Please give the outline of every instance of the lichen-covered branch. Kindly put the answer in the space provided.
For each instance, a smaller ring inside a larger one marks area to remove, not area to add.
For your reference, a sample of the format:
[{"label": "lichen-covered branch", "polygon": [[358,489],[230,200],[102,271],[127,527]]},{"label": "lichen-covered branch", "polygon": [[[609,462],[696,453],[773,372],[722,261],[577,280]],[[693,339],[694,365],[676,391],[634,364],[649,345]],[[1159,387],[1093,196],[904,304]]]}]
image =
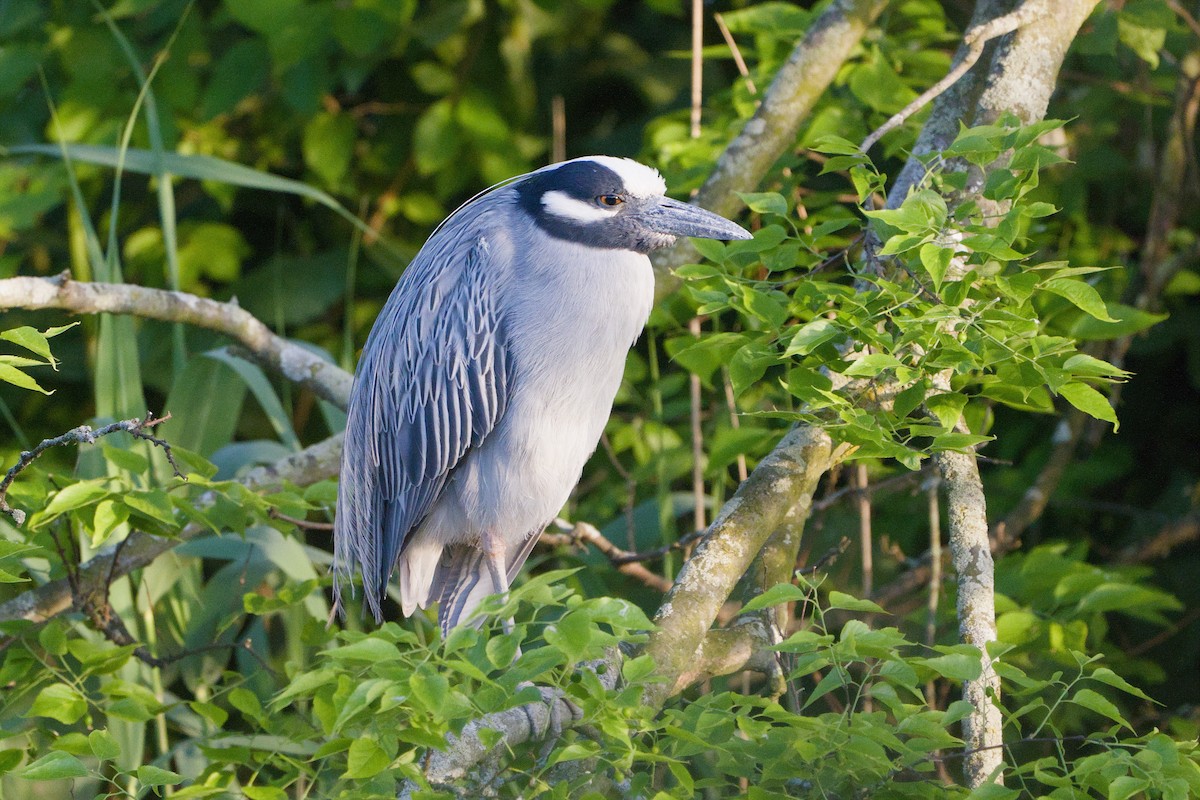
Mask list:
[{"label": "lichen-covered branch", "polygon": [[835,449],[825,431],[801,425],[788,433],[727,502],[692,555],[685,564],[655,617],[657,629],[651,633],[645,651],[652,656],[663,681],[648,691],[647,702],[657,706],[680,688],[681,680],[689,670],[718,613],[773,531],[777,530],[790,509],[806,495],[811,496],[821,475],[845,453]]},{"label": "lichen-covered branch", "polygon": [[[475,784],[490,782],[489,777],[480,773],[502,768],[496,762],[521,745],[558,736],[565,729],[580,721],[578,710],[561,691],[545,689],[541,700],[490,714],[468,723],[459,735],[448,735],[445,750],[430,750],[423,766],[424,777],[433,786],[463,786],[466,781]],[[620,673],[621,655],[613,648],[603,660],[580,665],[580,669],[594,671],[601,685],[610,690],[616,686]],[[398,798],[413,798],[420,790],[420,786],[407,781],[398,792]],[[499,734],[499,738],[483,736],[485,730]]]},{"label": "lichen-covered branch", "polygon": [[960,637],[963,642],[978,648],[983,654],[983,672],[977,680],[963,682],[963,697],[976,709],[963,720],[963,742],[968,753],[964,765],[968,785],[976,786],[999,777],[1003,752],[993,746],[1002,742],[1002,720],[998,704],[1000,682],[987,651],[988,645],[996,641],[994,566],[989,543],[986,502],[976,460],[973,455],[953,452],[940,452],[935,457],[946,487],[949,548],[958,586],[957,605]]},{"label": "lichen-covered branch", "polygon": [[128,284],[91,283],[75,281],[65,274],[53,278],[19,277],[0,279],[0,309],[20,308],[29,310],[58,309],[80,314],[116,313],[172,322],[180,322],[224,333],[237,341],[267,368],[294,382],[309,388],[316,394],[341,408],[347,405],[352,376],[337,366],[271,332],[267,326],[235,303],[224,303],[181,292],[154,289]]},{"label": "lichen-covered branch", "polygon": [[[81,592],[98,591],[113,579],[145,566],[160,555],[187,540],[211,532],[211,528],[193,523],[182,528],[176,537],[168,538],[137,532],[132,533],[121,543],[102,550],[78,569],[78,585]],[[339,434],[269,465],[257,467],[238,480],[249,488],[259,491],[269,491],[288,483],[300,486],[308,485],[335,475],[339,465],[343,437]],[[0,605],[0,622],[22,619],[39,623],[71,609],[76,599],[70,584],[64,577],[25,592]],[[206,504],[202,497],[198,505],[202,507]]]},{"label": "lichen-covered branch", "polygon": [[[867,31],[887,5],[887,0],[835,0],[814,21],[773,80],[756,112],[722,154],[713,171],[694,199],[695,204],[727,217],[735,216],[745,207],[737,193],[754,191],[778,159],[793,147],[800,127]],[[671,270],[698,258],[690,240],[682,240],[674,247],[655,256],[656,294],[660,299],[676,290],[680,282]]]}]

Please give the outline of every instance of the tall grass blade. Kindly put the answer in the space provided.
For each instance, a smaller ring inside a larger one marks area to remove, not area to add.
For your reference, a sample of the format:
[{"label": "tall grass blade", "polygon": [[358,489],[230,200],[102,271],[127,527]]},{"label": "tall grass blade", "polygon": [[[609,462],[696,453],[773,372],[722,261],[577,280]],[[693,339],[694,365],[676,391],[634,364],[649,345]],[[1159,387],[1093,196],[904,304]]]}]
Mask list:
[{"label": "tall grass blade", "polygon": [[[161,168],[177,176],[204,181],[214,181],[242,187],[296,195],[309,199],[332,210],[364,234],[376,235],[367,224],[343,206],[329,194],[299,181],[285,178],[212,156],[174,153],[163,153],[158,163],[152,151],[130,147],[124,155],[123,170],[154,176]],[[11,155],[45,155],[72,159],[80,162],[116,168],[122,162],[119,150],[113,147],[78,144],[51,145],[43,144],[29,144],[3,148],[0,153]],[[399,250],[382,238],[374,240],[381,244],[395,257],[403,258]]]},{"label": "tall grass blade", "polygon": [[172,417],[159,428],[159,434],[174,445],[193,451],[207,458],[219,449],[232,441],[240,415],[246,391],[246,383],[228,366],[214,359],[197,355],[190,359],[174,380],[164,410],[170,411]]},{"label": "tall grass blade", "polygon": [[[156,59],[151,74],[147,77],[131,44],[108,12],[97,0],[93,0],[93,4],[123,51],[141,87],[140,100],[144,99],[145,116],[151,149],[161,168],[156,173],[159,214],[165,251],[168,286],[173,290],[180,290],[180,274],[174,192],[171,174],[161,167],[163,155],[166,151],[155,96],[151,88],[153,78],[175,41],[194,4],[194,0],[186,6],[169,40]],[[187,357],[184,325],[177,322],[172,325],[172,338],[173,370],[175,377],[182,371]],[[136,118],[136,110],[129,123]],[[127,140],[122,147],[127,149]]]},{"label": "tall grass blade", "polygon": [[204,355],[230,367],[238,374],[255,397],[283,444],[296,452],[302,447],[292,425],[291,420],[273,387],[263,371],[257,366],[233,355],[225,347],[207,351]]}]

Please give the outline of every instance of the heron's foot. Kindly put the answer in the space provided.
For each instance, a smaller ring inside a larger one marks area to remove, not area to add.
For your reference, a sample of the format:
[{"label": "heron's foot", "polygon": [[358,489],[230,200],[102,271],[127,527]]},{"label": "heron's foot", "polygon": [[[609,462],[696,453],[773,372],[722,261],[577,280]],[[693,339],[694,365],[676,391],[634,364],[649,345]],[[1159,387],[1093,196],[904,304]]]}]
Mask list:
[{"label": "heron's foot", "polygon": [[569,700],[563,690],[556,687],[539,686],[530,682],[523,682],[517,685],[519,690],[531,686],[537,690],[547,710],[545,722],[540,724],[541,714],[529,713],[529,720],[534,738],[542,738],[543,744],[538,759],[539,766],[544,767],[566,728],[571,727],[583,718],[582,709]]}]

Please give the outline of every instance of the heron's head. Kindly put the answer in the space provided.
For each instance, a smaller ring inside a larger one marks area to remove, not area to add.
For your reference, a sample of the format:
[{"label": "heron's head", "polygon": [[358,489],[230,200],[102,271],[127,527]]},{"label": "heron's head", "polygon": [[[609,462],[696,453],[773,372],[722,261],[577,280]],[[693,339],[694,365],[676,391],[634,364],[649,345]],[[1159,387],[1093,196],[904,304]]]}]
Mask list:
[{"label": "heron's head", "polygon": [[664,196],[665,183],[657,171],[632,160],[605,156],[591,156],[560,163],[532,173],[514,186],[522,209],[540,229],[553,237],[596,248],[629,250],[644,253],[673,244],[679,236],[728,240],[750,238],[750,234],[740,226],[706,210]]}]

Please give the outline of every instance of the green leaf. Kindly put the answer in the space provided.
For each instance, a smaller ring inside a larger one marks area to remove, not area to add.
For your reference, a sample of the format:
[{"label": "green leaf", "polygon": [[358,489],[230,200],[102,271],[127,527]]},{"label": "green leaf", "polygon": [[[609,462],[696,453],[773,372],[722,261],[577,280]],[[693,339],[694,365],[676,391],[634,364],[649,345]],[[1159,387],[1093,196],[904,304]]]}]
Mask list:
[{"label": "green leaf", "polygon": [[842,137],[832,134],[827,134],[818,138],[813,145],[813,149],[823,153],[842,155],[863,155],[858,145]]},{"label": "green leaf", "polygon": [[41,514],[44,521],[48,521],[68,511],[88,505],[110,494],[108,487],[109,478],[100,478],[81,481],[68,485],[54,495]]},{"label": "green leaf", "polygon": [[570,611],[553,624],[547,627],[544,636],[547,643],[559,648],[570,661],[576,662],[588,656],[595,629],[587,615],[578,611]]},{"label": "green leaf", "polygon": [[965,800],[1016,800],[1022,796],[1021,792],[1015,789],[1005,787],[995,783],[986,782],[971,791]]},{"label": "green leaf", "polygon": [[1125,775],[1116,777],[1108,787],[1107,800],[1126,800],[1140,793],[1151,785],[1146,779]]},{"label": "green leaf", "polygon": [[413,142],[413,154],[418,172],[423,175],[433,174],[449,166],[454,160],[460,148],[460,136],[455,122],[452,104],[447,100],[442,100],[433,104],[420,116],[415,127]]},{"label": "green leaf", "polygon": [[1053,278],[1042,284],[1041,288],[1066,299],[1074,305],[1092,317],[1103,322],[1113,323],[1117,321],[1110,316],[1103,299],[1095,288],[1081,280],[1066,278]]},{"label": "green leaf", "polygon": [[834,590],[830,592],[827,601],[827,607],[831,609],[838,609],[861,612],[887,614],[886,610],[870,600],[858,598],[842,592]]},{"label": "green leaf", "polygon": [[122,498],[124,503],[132,510],[152,520],[171,526],[176,524],[174,510],[169,497],[166,492],[160,489],[153,489],[125,493]]},{"label": "green leaf", "polygon": [[397,657],[397,651],[395,645],[377,638],[365,638],[359,641],[333,649],[325,651],[326,656],[338,660],[347,660],[371,662],[390,661]]},{"label": "green leaf", "polygon": [[930,412],[936,416],[944,428],[952,430],[958,422],[967,403],[967,397],[955,392],[932,395],[926,398],[925,403]]},{"label": "green leaf", "polygon": [[151,765],[142,765],[137,768],[136,774],[139,782],[144,785],[153,786],[174,785],[180,783],[183,779],[181,775],[172,771],[164,769]]},{"label": "green leaf", "polygon": [[243,786],[241,790],[248,800],[287,800],[287,795],[282,789],[271,786]]},{"label": "green leaf", "polygon": [[438,712],[442,707],[449,691],[449,682],[446,677],[438,673],[427,665],[422,665],[417,672],[409,678],[409,688],[415,698],[421,701],[424,706],[431,711]]},{"label": "green leaf", "polygon": [[912,659],[912,663],[924,666],[949,679],[959,681],[968,681],[978,679],[982,673],[982,664],[980,656],[976,653],[950,653],[939,656],[926,658],[918,658]]},{"label": "green leaf", "polygon": [[900,368],[904,365],[895,356],[884,353],[869,353],[853,361],[843,374],[848,377],[871,377],[876,376],[888,369]]},{"label": "green leaf", "polygon": [[808,597],[808,592],[792,584],[777,584],[755,597],[743,606],[742,613],[749,613],[784,603],[800,601]]},{"label": "green leaf", "polygon": [[87,712],[87,701],[75,688],[64,683],[54,683],[42,689],[34,701],[27,715],[45,717],[57,720],[65,724],[74,724]]},{"label": "green leaf", "polygon": [[921,262],[933,283],[936,290],[940,290],[945,274],[948,269],[954,254],[951,249],[932,243],[926,243],[919,249],[919,255]]},{"label": "green leaf", "polygon": [[101,760],[110,760],[117,759],[121,753],[121,745],[114,736],[106,730],[95,730],[88,734],[89,745],[94,755]]},{"label": "green leaf", "polygon": [[305,126],[303,138],[303,154],[306,165],[317,174],[326,186],[337,187],[347,172],[352,159],[357,132],[354,119],[348,114],[321,113],[311,118]]},{"label": "green leaf", "polygon": [[1117,689],[1146,701],[1158,703],[1140,689],[1130,683],[1107,667],[1100,667],[1087,675],[1088,678],[1099,681]]},{"label": "green leaf", "polygon": [[835,322],[820,316],[801,326],[789,343],[785,351],[785,356],[808,355],[821,345],[838,338],[843,335],[843,330]]},{"label": "green leaf", "polygon": [[1087,354],[1079,353],[1067,359],[1062,368],[1074,375],[1086,377],[1097,377],[1123,379],[1129,377],[1130,373],[1108,362]]},{"label": "green leaf", "polygon": [[[22,326],[8,330],[0,331],[0,339],[11,342],[33,352],[52,365],[56,365],[57,361],[53,358],[48,341],[48,335],[29,326]],[[57,333],[79,323],[52,329]]]},{"label": "green leaf", "polygon": [[711,264],[686,264],[673,270],[676,275],[684,279],[703,279],[717,277],[723,273]]},{"label": "green leaf", "polygon": [[19,387],[25,389],[38,392],[47,395],[53,394],[53,391],[49,391],[40,386],[37,381],[25,373],[8,363],[0,362],[0,380]]},{"label": "green leaf", "polygon": [[59,751],[54,751],[38,759],[15,773],[28,781],[42,781],[81,778],[89,776],[89,772],[86,766],[76,757],[67,753]]},{"label": "green leaf", "polygon": [[97,548],[103,545],[112,534],[117,527],[129,519],[129,508],[122,503],[111,499],[104,499],[97,504],[95,509],[91,542],[93,548]]},{"label": "green leaf", "polygon": [[1122,13],[1117,16],[1117,30],[1119,40],[1128,47],[1152,68],[1156,69],[1159,63],[1159,53],[1165,45],[1167,32],[1166,28],[1160,25],[1150,24],[1134,15]]},{"label": "green leaf", "polygon": [[739,193],[738,195],[751,211],[786,216],[788,212],[788,204],[785,198],[780,194],[772,192],[756,193]]},{"label": "green leaf", "polygon": [[710,239],[691,239],[692,243],[700,254],[706,259],[715,263],[720,263],[725,260],[726,252],[726,245],[722,242]]},{"label": "green leaf", "polygon": [[1083,340],[1104,340],[1133,335],[1149,328],[1167,319],[1169,315],[1148,312],[1129,306],[1117,303],[1108,303],[1106,307],[1110,315],[1115,318],[1117,322],[1105,322],[1090,316],[1080,316],[1072,325],[1069,332],[1072,337]]},{"label": "green leaf", "polygon": [[1088,709],[1115,722],[1120,725],[1132,730],[1131,726],[1125,719],[1116,705],[1092,689],[1082,688],[1077,690],[1068,701],[1072,703]]},{"label": "green leaf", "polygon": [[1058,393],[1074,407],[1095,418],[1112,423],[1115,432],[1119,427],[1119,422],[1114,411],[1106,397],[1094,388],[1086,384],[1077,382],[1071,382],[1059,388]]},{"label": "green leaf", "polygon": [[354,740],[350,746],[347,758],[347,768],[342,777],[348,779],[363,779],[372,777],[387,768],[391,762],[392,756],[372,737],[362,737]]}]

